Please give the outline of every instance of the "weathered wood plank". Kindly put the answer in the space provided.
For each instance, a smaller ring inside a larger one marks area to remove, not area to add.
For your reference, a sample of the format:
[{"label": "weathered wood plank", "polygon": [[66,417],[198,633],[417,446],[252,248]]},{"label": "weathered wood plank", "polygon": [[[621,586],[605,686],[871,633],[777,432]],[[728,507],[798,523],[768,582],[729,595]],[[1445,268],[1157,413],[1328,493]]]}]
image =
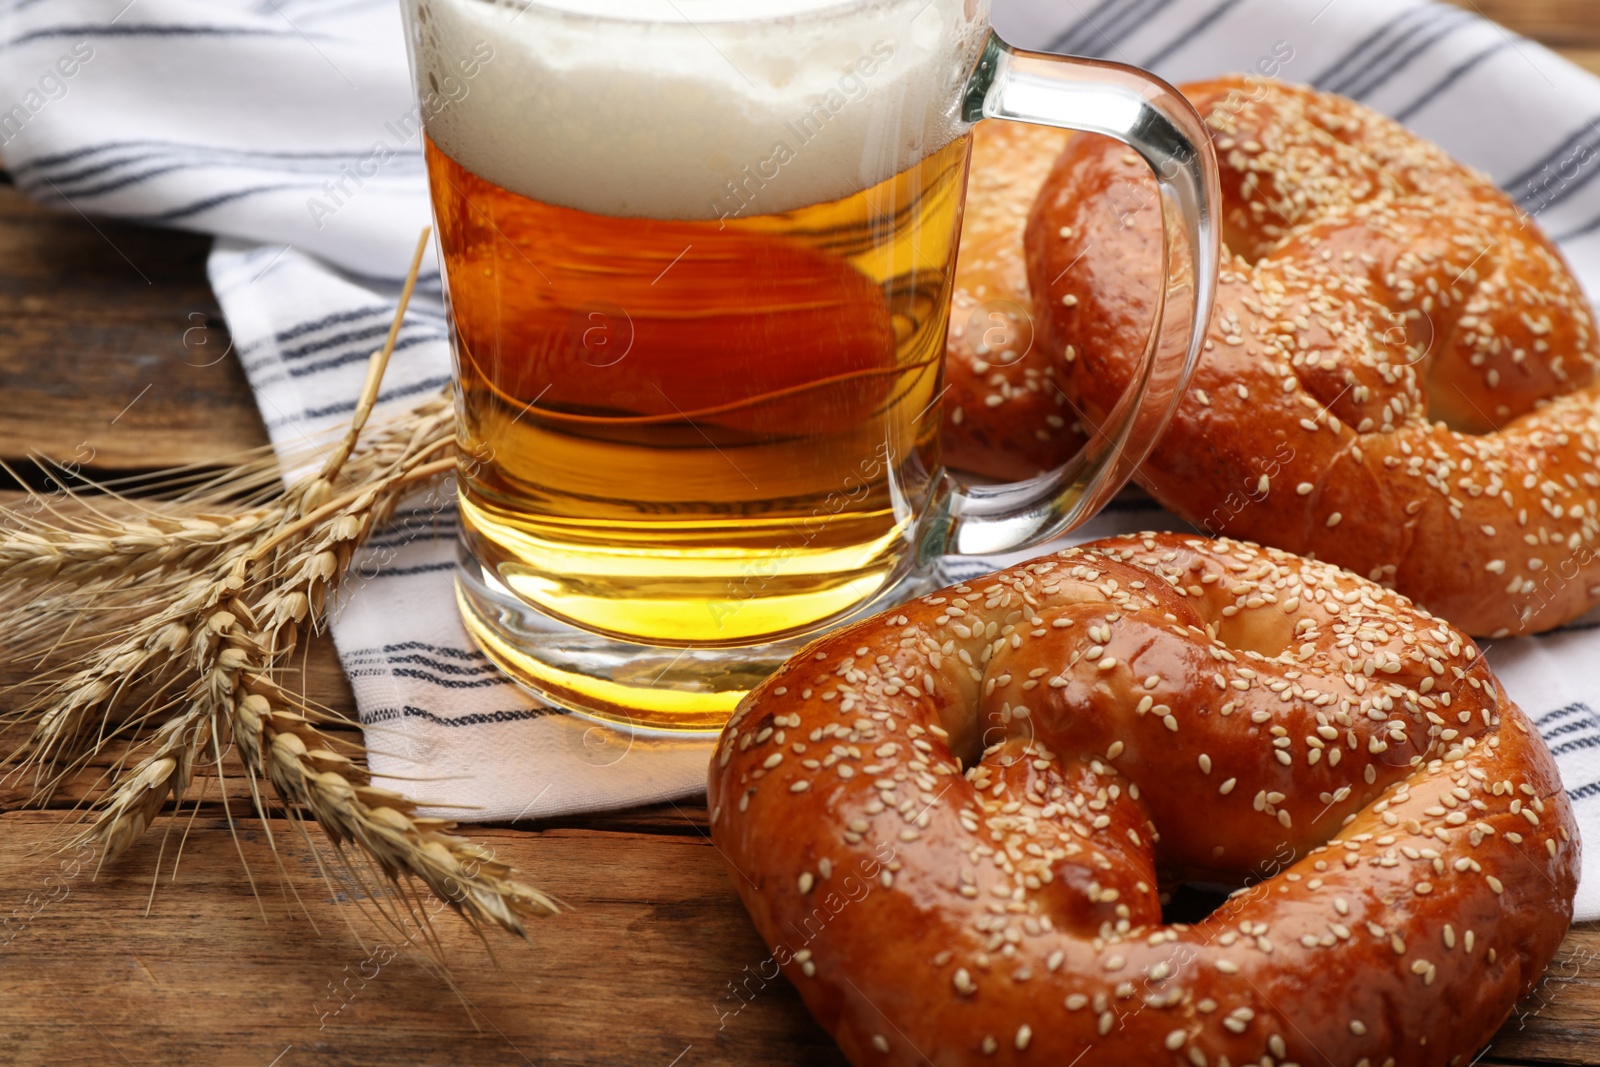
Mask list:
[{"label": "weathered wood plank", "polygon": [[193,462],[214,463],[224,455],[265,443],[264,432],[237,359],[220,357],[230,343],[203,269],[210,238],[46,211],[8,184],[0,184],[0,457],[17,458],[35,450],[105,471],[148,469]]},{"label": "weathered wood plank", "polygon": [[[163,881],[148,915],[143,914],[162,825],[130,859],[92,880],[54,856],[30,853],[48,816],[12,813],[0,816],[0,916],[10,909],[10,926],[0,925],[0,958],[8,994],[0,1000],[0,1038],[12,1063],[90,1064],[133,1063],[280,1064],[591,1064],[611,1066],[838,1064],[837,1054],[785,983],[750,978],[768,954],[745,917],[715,851],[701,838],[553,829],[539,834],[486,829],[479,837],[572,908],[535,926],[531,946],[493,935],[490,944],[505,971],[493,971],[486,950],[448,915],[437,926],[456,973],[462,999],[411,961],[389,956],[402,946],[394,933],[376,933],[363,948],[331,901],[342,887],[321,877],[309,850],[282,821],[271,826],[282,847],[283,873],[275,870],[259,824],[242,824],[240,847],[255,871],[262,904],[253,901],[225,824],[202,818],[190,831],[175,885]],[[1481,1063],[1600,1063],[1600,929],[1574,931],[1552,976],[1486,1054]],[[285,886],[298,892],[320,933],[295,908]],[[170,870],[178,828],[166,851],[162,872]]]},{"label": "weathered wood plank", "polygon": [[[1557,50],[1559,54],[1592,73],[1600,76],[1600,48],[1583,48],[1579,49],[1563,48]],[[1595,18],[1600,21],[1600,12],[1597,12]]]},{"label": "weathered wood plank", "polygon": [[286,898],[258,826],[243,827],[240,845],[256,872],[262,904],[253,901],[225,826],[207,819],[191,829],[175,886],[163,883],[146,918],[155,842],[114,870],[68,879],[56,857],[28,855],[43,818],[36,814],[0,815],[0,910],[14,919],[0,934],[0,968],[7,992],[0,1000],[0,1041],[7,1063],[85,1065],[170,1063],[263,1065],[352,1064],[601,1064],[612,1067],[724,1064],[827,1065],[843,1062],[785,983],[752,984],[744,999],[735,999],[728,983],[743,981],[767,956],[711,848],[700,839],[552,830],[541,835],[488,830],[481,838],[573,908],[534,928],[532,945],[492,937],[502,973],[460,923],[444,915],[437,926],[455,969],[461,996],[405,958],[389,958],[402,944],[392,932],[358,944],[331,900],[339,888],[319,876],[307,849],[277,822],[287,876],[322,931],[319,936]]},{"label": "weathered wood plank", "polygon": [[1567,48],[1600,46],[1600,17],[1595,0],[1450,0],[1516,32],[1556,48]]},{"label": "weathered wood plank", "polygon": [[1482,1062],[1600,1064],[1600,922],[1575,926],[1537,988],[1519,1004],[1485,1054]]}]

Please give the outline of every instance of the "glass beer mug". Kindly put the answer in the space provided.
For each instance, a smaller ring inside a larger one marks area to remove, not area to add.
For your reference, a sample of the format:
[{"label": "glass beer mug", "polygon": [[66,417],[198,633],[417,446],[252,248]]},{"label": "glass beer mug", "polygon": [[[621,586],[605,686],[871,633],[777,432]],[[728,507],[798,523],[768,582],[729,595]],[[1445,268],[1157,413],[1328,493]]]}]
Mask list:
[{"label": "glass beer mug", "polygon": [[[459,606],[472,637],[507,674],[552,703],[635,730],[717,730],[747,691],[818,633],[930,589],[941,554],[998,552],[1036,544],[1082,523],[1124,484],[1170,417],[1199,351],[1216,279],[1215,163],[1200,118],[1172,88],[1127,66],[1014,51],[990,30],[987,0],[405,0],[407,30],[452,327],[461,453]],[[1166,280],[1141,375],[1084,451],[1055,472],[1010,486],[964,486],[941,469],[942,363],[972,124],[984,116],[1040,123],[1117,137],[1150,163],[1161,193]]]}]

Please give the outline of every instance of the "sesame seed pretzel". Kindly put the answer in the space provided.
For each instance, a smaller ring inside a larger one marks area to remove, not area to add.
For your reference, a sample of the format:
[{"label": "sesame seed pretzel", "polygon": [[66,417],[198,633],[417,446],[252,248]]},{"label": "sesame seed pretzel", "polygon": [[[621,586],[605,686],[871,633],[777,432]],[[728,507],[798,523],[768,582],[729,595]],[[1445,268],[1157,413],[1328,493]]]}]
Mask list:
[{"label": "sesame seed pretzel", "polygon": [[[976,1064],[1412,1067],[1466,1063],[1542,973],[1569,924],[1579,852],[1569,804],[1547,749],[1468,638],[1391,592],[1330,565],[1241,542],[1151,533],[1094,542],[935,593],[823,638],[793,659],[742,702],[719,742],[709,776],[712,833],[756,926],[816,1017],[855,1065]],[[1163,890],[1185,880],[1245,886],[1199,923],[1164,923]]]},{"label": "sesame seed pretzel", "polygon": [[1069,459],[1085,442],[1065,395],[1052,382],[1057,363],[1036,341],[1022,247],[1024,226],[1031,206],[1055,158],[1070,135],[1059,129],[1005,120],[983,120],[974,127],[968,186],[952,295],[945,364],[943,451],[947,465],[996,478],[1019,480],[1054,468]]},{"label": "sesame seed pretzel", "polygon": [[[1213,534],[1224,532],[1329,560],[1393,587],[1472,633],[1496,636],[1549,629],[1600,603],[1600,387],[1593,384],[1600,354],[1589,304],[1553,244],[1489,181],[1383,116],[1343,98],[1275,82],[1234,77],[1184,88],[1210,128],[1221,168],[1226,252],[1208,340],[1187,397],[1138,479],[1161,503]],[[1026,237],[1029,273],[1038,299],[1040,342],[1063,361],[1056,378],[1090,425],[1098,425],[1131,380],[1148,333],[1161,249],[1155,187],[1143,163],[1104,139],[1074,138],[1036,200]]]}]

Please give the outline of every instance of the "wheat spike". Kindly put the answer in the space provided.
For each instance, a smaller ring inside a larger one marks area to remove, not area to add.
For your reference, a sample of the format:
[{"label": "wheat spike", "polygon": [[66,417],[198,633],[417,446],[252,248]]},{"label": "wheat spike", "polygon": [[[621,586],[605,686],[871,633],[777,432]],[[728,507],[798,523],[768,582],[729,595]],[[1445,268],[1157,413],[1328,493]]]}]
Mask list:
[{"label": "wheat spike", "polygon": [[38,583],[58,580],[80,584],[111,577],[125,578],[157,571],[182,571],[197,568],[228,547],[276,526],[283,516],[280,508],[259,508],[234,515],[204,514],[180,518],[154,515],[145,521],[111,524],[101,520],[79,522],[69,526],[33,530],[15,529],[17,513],[0,507],[0,522],[13,527],[13,533],[0,544],[0,580]]},{"label": "wheat spike", "polygon": [[[20,767],[33,767],[40,795],[115,736],[137,734],[88,831],[112,861],[142,835],[170,800],[182,802],[198,765],[231,739],[244,761],[260,815],[267,815],[257,784],[267,781],[297,823],[314,818],[356,873],[346,846],[354,845],[396,883],[413,876],[469,920],[525,934],[524,919],[553,913],[557,905],[443,820],[419,816],[414,801],[371,785],[356,744],[335,738],[319,725],[328,717],[276,682],[308,626],[315,629],[356,548],[409,494],[454,470],[454,421],[448,396],[435,397],[392,424],[364,433],[415,279],[428,234],[423,233],[385,345],[375,354],[350,428],[315,473],[266,498],[258,468],[241,469],[239,479],[213,481],[164,505],[141,504],[124,518],[88,506],[78,511],[36,498],[30,511],[0,511],[0,610],[16,617],[24,645],[52,664],[33,684],[35,693],[8,716],[33,727]],[[232,510],[218,503],[231,496],[246,501]],[[72,670],[56,662],[70,655],[78,659]],[[72,632],[87,612],[86,634]],[[148,611],[152,592],[163,606]]]}]

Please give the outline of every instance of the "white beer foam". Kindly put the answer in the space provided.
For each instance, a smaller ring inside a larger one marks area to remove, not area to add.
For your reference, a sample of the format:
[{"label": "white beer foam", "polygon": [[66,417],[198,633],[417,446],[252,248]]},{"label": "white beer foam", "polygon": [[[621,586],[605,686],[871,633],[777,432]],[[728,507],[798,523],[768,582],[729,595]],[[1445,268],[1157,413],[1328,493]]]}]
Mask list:
[{"label": "white beer foam", "polygon": [[508,190],[546,202],[608,215],[674,219],[702,219],[777,212],[840,198],[891,177],[962,133],[960,98],[987,31],[987,0],[767,0],[538,0],[405,0],[411,10],[411,54],[429,136],[459,164]]}]

